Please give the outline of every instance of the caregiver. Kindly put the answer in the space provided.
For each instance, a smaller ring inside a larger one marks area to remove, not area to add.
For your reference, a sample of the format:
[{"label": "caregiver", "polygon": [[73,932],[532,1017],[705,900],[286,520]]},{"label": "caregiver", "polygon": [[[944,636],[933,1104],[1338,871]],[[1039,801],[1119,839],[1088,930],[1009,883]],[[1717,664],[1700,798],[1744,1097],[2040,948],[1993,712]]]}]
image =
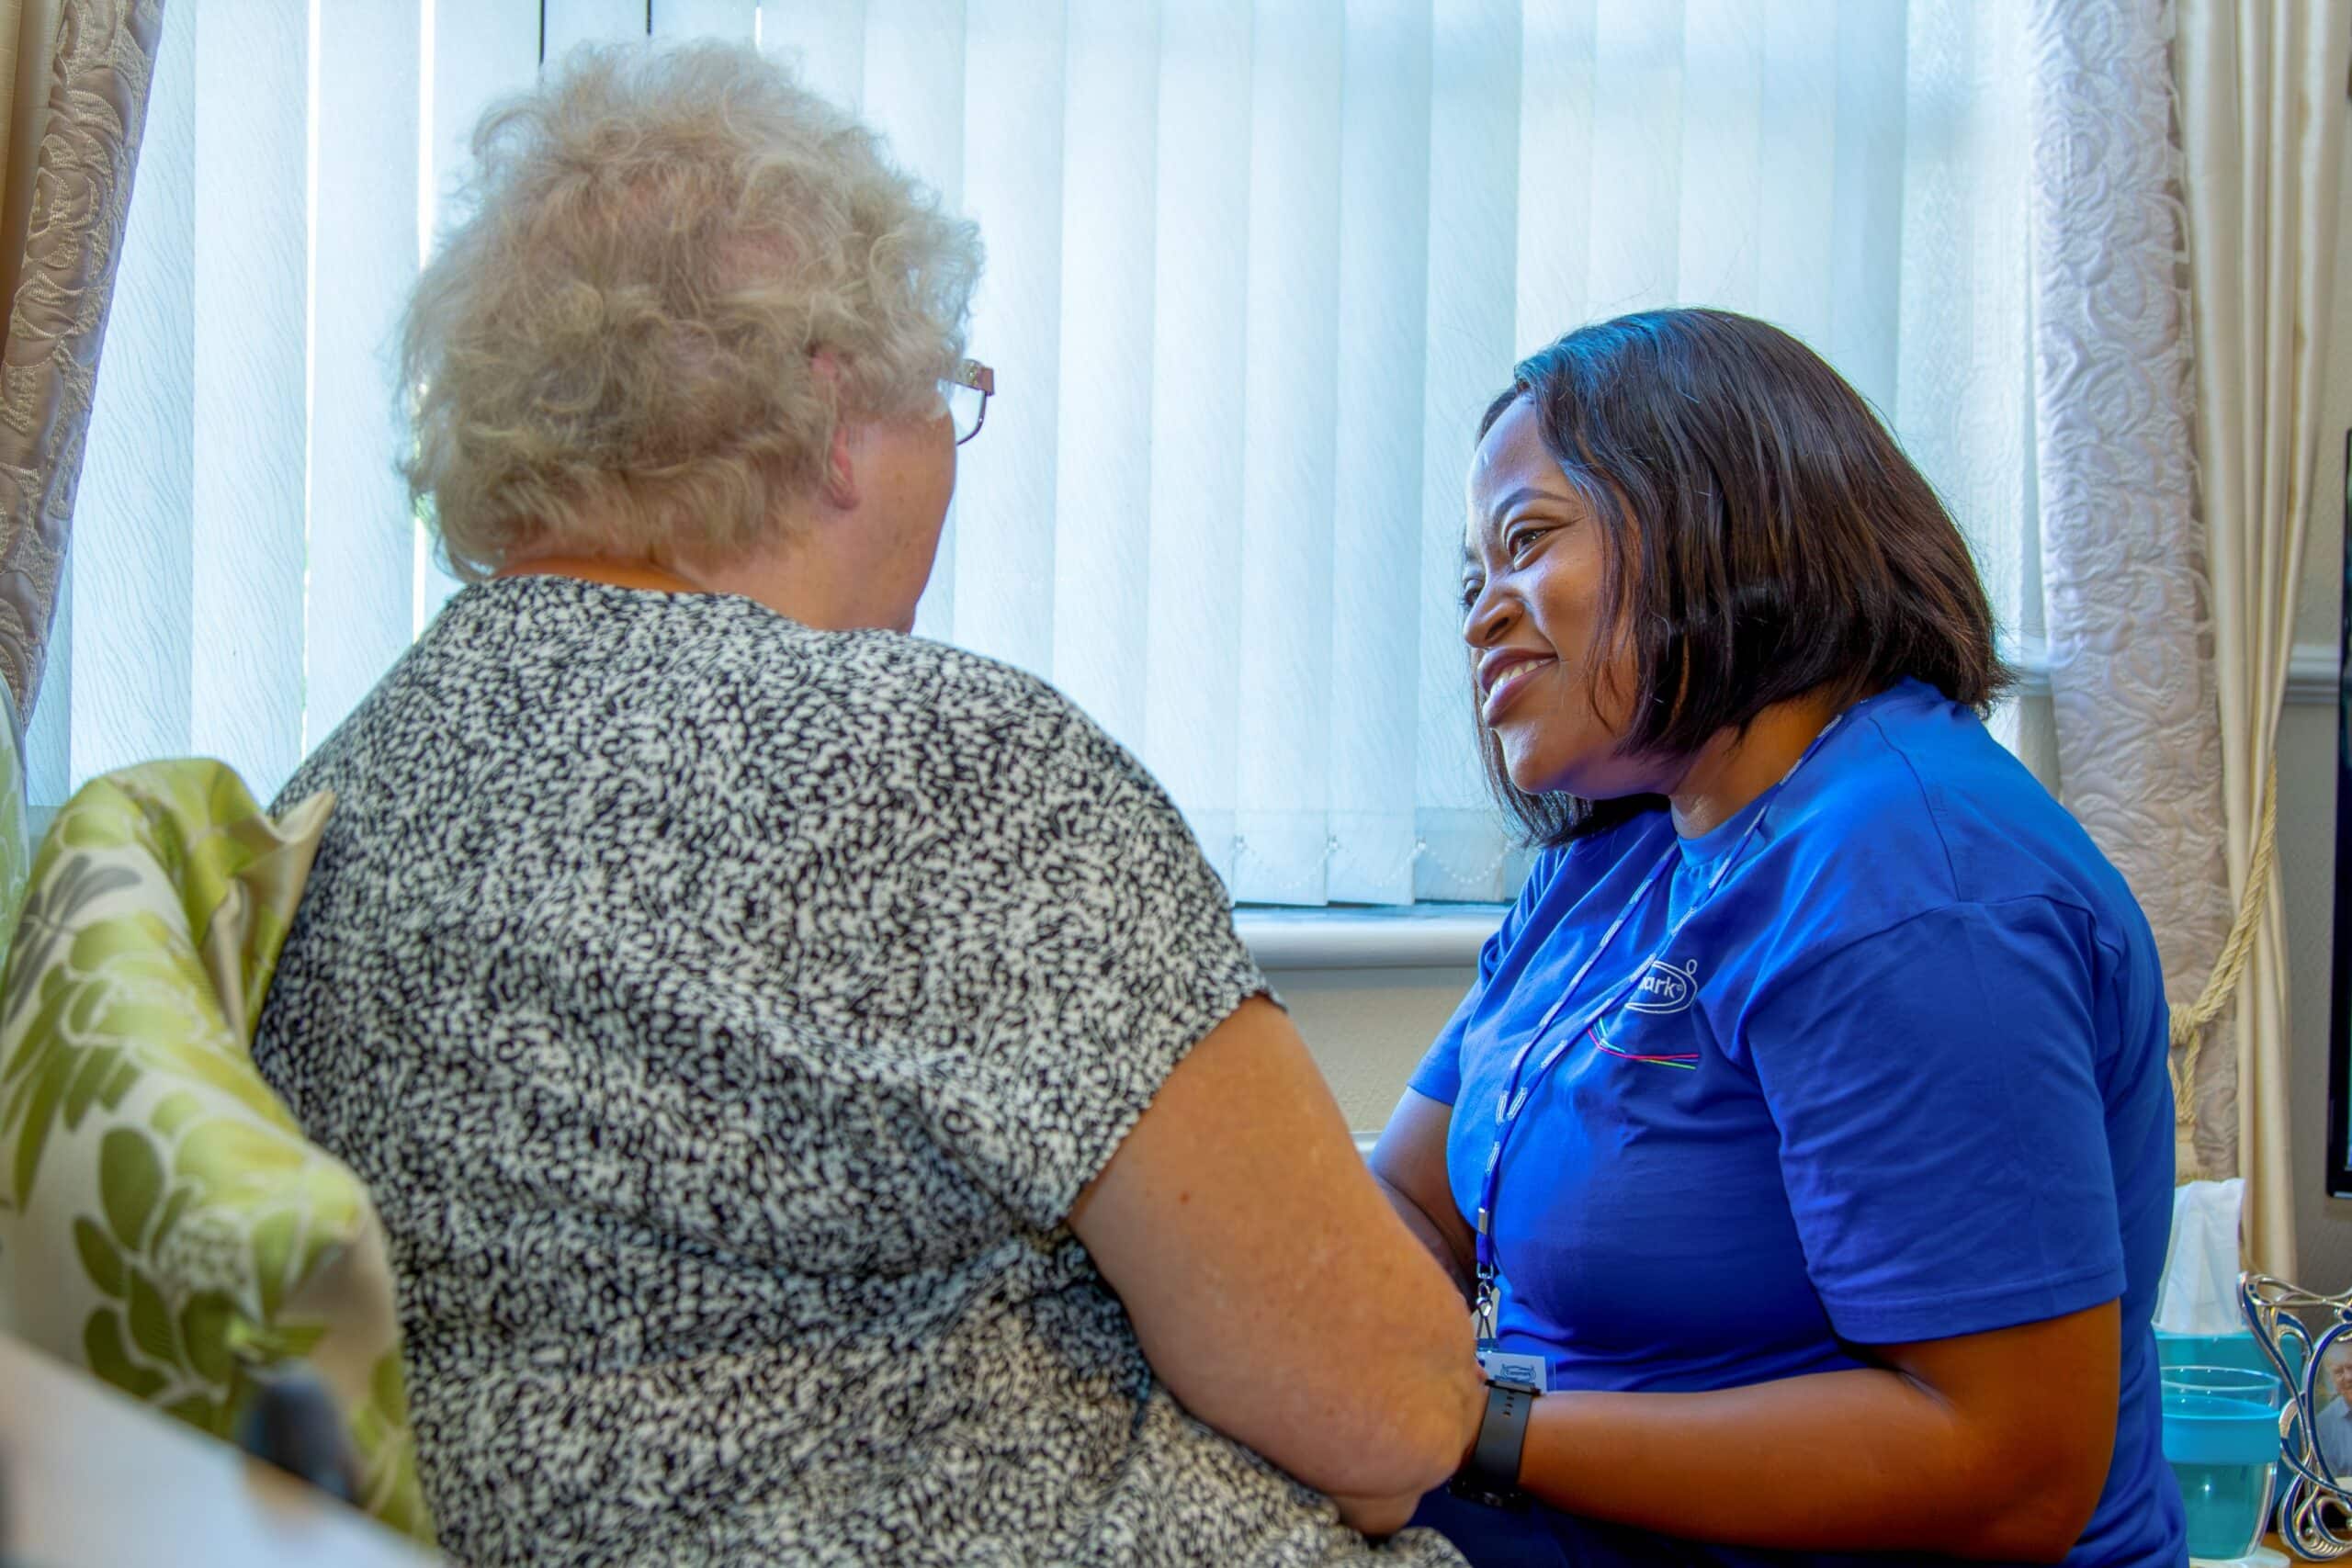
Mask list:
[{"label": "caregiver", "polygon": [[1980,721],[2007,680],[1967,545],[1935,494],[1861,399],[1814,354],[1773,327],[1717,310],[1667,310],[1588,326],[1529,358],[1487,413],[1470,478],[1462,595],[1484,753],[1500,795],[1544,848],[1521,896],[1483,953],[1476,983],[1413,1077],[1372,1159],[1395,1204],[1487,1314],[1489,1382],[1540,1388],[1541,1397],[1496,1393],[1463,1476],[1419,1511],[1476,1562],[1836,1563],[1864,1554],[2170,1566],[2184,1560],[2180,1503],[2162,1457],[2151,1303],[2166,1241],[2174,1156],[2165,1002],[2152,935],[2126,885],[2080,828]]}]

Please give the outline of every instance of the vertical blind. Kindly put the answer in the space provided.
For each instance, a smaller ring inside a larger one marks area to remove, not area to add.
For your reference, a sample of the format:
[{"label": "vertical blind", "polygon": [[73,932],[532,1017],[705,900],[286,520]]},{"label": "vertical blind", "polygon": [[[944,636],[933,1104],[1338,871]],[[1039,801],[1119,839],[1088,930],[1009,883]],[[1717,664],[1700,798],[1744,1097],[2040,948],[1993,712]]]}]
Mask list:
[{"label": "vertical blind", "polygon": [[1238,899],[1304,904],[1506,897],[1523,867],[1478,778],[1457,603],[1464,475],[1476,417],[1520,355],[1583,321],[1663,303],[1713,304],[1778,321],[1822,351],[1886,414],[1969,530],[2007,629],[2037,629],[2026,299],[2023,0],[174,0],[165,28],[91,432],[52,668],[29,738],[37,807],[102,770],[168,753],[221,756],[266,795],[354,705],[450,592],[397,482],[389,348],[399,306],[451,197],[481,109],[583,41],[705,36],[752,40],[886,133],[897,157],[980,224],[989,254],[970,340],[1001,389],[963,471],[918,632],[1012,661],[1057,682],[1167,783]]}]

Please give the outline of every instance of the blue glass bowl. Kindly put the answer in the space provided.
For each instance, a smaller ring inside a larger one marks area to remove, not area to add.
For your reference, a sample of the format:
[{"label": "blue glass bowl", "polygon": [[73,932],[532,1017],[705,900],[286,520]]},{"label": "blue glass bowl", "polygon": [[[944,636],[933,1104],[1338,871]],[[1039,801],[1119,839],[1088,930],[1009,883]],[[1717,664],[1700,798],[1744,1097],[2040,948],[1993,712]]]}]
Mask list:
[{"label": "blue glass bowl", "polygon": [[[2271,1366],[2249,1329],[2223,1335],[2182,1335],[2155,1330],[2160,1367],[2192,1366],[2238,1367],[2256,1371],[2272,1371]],[[2290,1367],[2297,1379],[2301,1378],[2303,1358],[2301,1345],[2290,1341],[2287,1348]]]}]

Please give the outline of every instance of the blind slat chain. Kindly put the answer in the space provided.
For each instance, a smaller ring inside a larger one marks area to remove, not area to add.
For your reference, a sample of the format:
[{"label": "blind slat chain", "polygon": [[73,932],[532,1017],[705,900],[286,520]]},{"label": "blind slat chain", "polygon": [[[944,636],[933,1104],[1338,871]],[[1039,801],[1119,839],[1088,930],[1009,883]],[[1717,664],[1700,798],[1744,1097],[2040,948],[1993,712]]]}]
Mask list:
[{"label": "blind slat chain", "polygon": [[2229,1007],[2242,977],[2266,904],[2276,860],[2277,764],[2275,744],[2265,774],[2262,809],[2254,852],[2234,919],[2214,967],[2198,998],[2188,1009],[2173,1012],[2170,1022],[2170,1066],[2176,1101],[2177,1145],[2186,1154],[2186,1162],[2177,1175],[2177,1181],[2195,1180],[2199,1173],[2193,1153],[2195,1074],[2210,1025]]},{"label": "blind slat chain", "polygon": [[[1392,861],[1387,873],[1373,879],[1385,884],[1407,874],[1415,864],[1427,857],[1451,886],[1493,886],[1487,897],[1498,897],[1516,892],[1495,883],[1514,851],[1508,844],[1480,871],[1465,877],[1455,864],[1434,852],[1425,838],[1417,838],[1413,848],[1399,860]],[[1313,886],[1318,889],[1330,863],[1344,847],[1340,837],[1328,836],[1315,870],[1296,878],[1279,875],[1281,863],[1260,852],[1241,833],[1230,839],[1238,872],[1242,863],[1254,862],[1265,874],[1257,879],[1261,885],[1270,878],[1283,895],[1295,897]]]}]

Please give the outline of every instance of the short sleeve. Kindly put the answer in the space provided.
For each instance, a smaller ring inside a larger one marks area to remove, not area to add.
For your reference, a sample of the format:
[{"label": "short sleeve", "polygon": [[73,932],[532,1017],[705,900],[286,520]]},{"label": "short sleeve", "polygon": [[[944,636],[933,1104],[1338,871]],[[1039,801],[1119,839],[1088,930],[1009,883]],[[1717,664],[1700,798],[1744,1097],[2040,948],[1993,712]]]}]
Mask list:
[{"label": "short sleeve", "polygon": [[2088,915],[2035,897],[1997,904],[1940,907],[1768,981],[1742,1022],[1733,1054],[1747,1055],[1778,1129],[1780,1167],[1811,1277],[1838,1334],[1857,1343],[1900,1343],[1948,1337],[2065,1315],[2120,1296],[2125,1272],[2098,1066],[2097,965]]},{"label": "short sleeve", "polygon": [[1509,953],[1529,930],[1534,912],[1566,851],[1547,850],[1539,859],[1497,930],[1482,944],[1476,976],[1462,1000],[1409,1078],[1408,1087],[1419,1095],[1450,1106],[1458,1099],[1461,1082],[1460,1048],[1464,1037]]},{"label": "short sleeve", "polygon": [[1267,984],[1233,928],[1229,897],[1170,801],[1137,762],[1049,687],[1019,679],[1009,699],[1001,685],[948,718],[946,743],[957,754],[932,771],[945,827],[920,858],[923,917],[915,934],[926,948],[932,1048],[924,1078],[937,1135],[978,1182],[1029,1223],[1046,1229],[1063,1222],[1083,1187],[1100,1173],[1182,1055]]}]

